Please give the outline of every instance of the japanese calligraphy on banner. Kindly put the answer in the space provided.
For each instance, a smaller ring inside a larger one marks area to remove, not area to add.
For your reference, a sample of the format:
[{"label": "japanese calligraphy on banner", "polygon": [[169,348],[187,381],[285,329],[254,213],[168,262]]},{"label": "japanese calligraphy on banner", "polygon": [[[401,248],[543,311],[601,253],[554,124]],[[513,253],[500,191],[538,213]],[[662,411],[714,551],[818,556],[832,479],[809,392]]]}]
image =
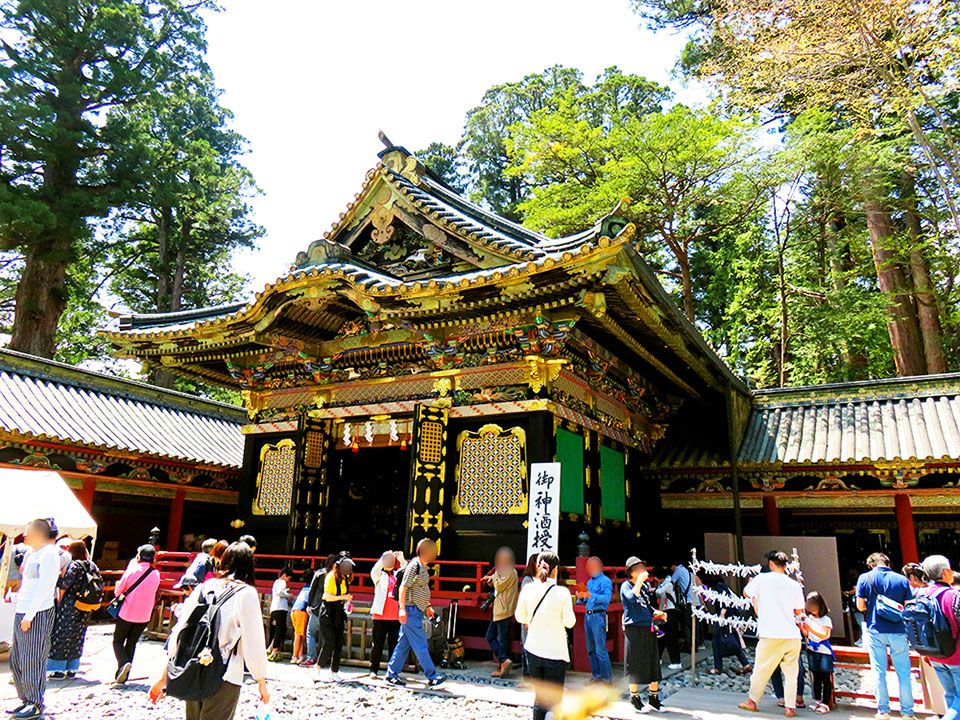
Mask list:
[{"label": "japanese calligraphy on banner", "polygon": [[559,504],[561,464],[557,462],[551,463],[531,463],[529,502],[527,556],[546,551],[558,552]]}]

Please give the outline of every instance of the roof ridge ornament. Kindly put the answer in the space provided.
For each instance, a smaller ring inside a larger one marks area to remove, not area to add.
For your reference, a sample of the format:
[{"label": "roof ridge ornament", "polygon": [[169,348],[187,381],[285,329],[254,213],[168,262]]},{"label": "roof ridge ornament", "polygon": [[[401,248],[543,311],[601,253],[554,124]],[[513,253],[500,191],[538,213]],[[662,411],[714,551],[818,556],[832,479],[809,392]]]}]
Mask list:
[{"label": "roof ridge ornament", "polygon": [[378,133],[378,137],[385,147],[378,155],[386,168],[400,175],[417,187],[421,184],[421,179],[426,173],[426,167],[420,162],[418,158],[402,146],[394,145],[381,129]]},{"label": "roof ridge ornament", "polygon": [[624,215],[631,202],[630,198],[621,198],[613,209],[605,216],[600,220],[600,237],[616,238],[630,223]]}]

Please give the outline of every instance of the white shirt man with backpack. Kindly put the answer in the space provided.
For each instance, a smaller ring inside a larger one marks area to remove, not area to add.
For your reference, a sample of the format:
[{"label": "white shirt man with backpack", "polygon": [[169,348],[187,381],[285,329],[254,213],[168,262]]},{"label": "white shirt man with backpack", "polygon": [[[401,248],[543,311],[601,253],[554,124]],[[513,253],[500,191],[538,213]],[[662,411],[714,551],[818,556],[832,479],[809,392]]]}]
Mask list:
[{"label": "white shirt man with backpack", "polygon": [[[935,670],[944,689],[947,711],[943,718],[954,720],[960,715],[960,644],[956,641],[960,633],[960,592],[951,587],[955,577],[948,559],[941,555],[932,555],[923,560],[922,568],[932,582],[928,587],[920,589],[918,593],[937,600],[940,608],[949,625],[950,631],[949,640],[942,638],[946,647],[941,648],[947,655],[935,657],[926,656]],[[911,638],[910,617],[909,610],[904,612],[908,638]]]}]

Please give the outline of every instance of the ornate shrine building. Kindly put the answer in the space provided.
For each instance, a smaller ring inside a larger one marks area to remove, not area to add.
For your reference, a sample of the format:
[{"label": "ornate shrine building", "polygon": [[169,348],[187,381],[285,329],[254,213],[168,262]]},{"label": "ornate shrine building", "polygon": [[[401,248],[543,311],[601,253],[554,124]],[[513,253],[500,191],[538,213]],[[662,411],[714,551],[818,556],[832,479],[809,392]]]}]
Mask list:
[{"label": "ornate shrine building", "polygon": [[163,548],[175,550],[182,546],[183,535],[226,536],[236,511],[243,447],[242,425],[245,413],[239,408],[7,350],[0,350],[0,467],[54,469],[62,475],[100,526],[95,558],[107,570],[114,561],[122,569],[155,526],[159,528]]},{"label": "ornate shrine building", "polygon": [[642,479],[658,443],[672,423],[701,426],[722,440],[728,437],[728,416],[737,435],[749,412],[750,394],[679,311],[632,245],[634,229],[613,212],[582,233],[554,240],[490,213],[453,192],[404,149],[388,144],[358,193],[332,229],[298,255],[290,270],[248,303],[161,315],[126,315],[107,334],[120,353],[189,377],[242,390],[248,414],[238,516],[264,546],[307,555],[346,549],[361,557],[378,556],[386,547],[411,547],[421,536],[436,538],[446,559],[487,559],[502,543],[525,549],[530,462],[561,461],[560,552],[572,559],[581,530],[589,531],[593,548],[617,558],[642,537],[648,548],[661,534],[657,486]]},{"label": "ornate shrine building", "polygon": [[587,531],[593,551],[617,559],[635,551],[682,557],[710,531],[733,532],[733,478],[738,478],[745,533],[837,535],[842,567],[860,563],[871,550],[888,549],[895,559],[916,557],[918,529],[921,550],[960,550],[955,474],[960,466],[960,374],[753,392],[735,377],[669,297],[632,245],[634,229],[613,211],[590,229],[555,240],[498,217],[457,195],[403,148],[388,144],[357,195],[330,231],[299,254],[289,271],[247,303],[167,314],[125,316],[107,333],[119,353],[194,379],[242,390],[248,416],[238,514],[246,529],[263,538],[264,547],[311,555],[346,549],[368,558],[428,536],[439,540],[446,559],[485,560],[502,544],[525,549],[530,462],[561,461],[559,550],[567,562],[575,556],[579,533]]}]

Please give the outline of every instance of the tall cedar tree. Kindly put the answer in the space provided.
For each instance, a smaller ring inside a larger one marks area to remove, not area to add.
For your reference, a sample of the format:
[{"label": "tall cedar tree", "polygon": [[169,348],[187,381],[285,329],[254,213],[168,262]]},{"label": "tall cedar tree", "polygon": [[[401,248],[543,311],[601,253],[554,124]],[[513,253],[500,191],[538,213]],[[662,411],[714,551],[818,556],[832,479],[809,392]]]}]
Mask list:
[{"label": "tall cedar tree", "polygon": [[25,258],[15,297],[16,306],[10,347],[49,358],[54,352],[58,323],[66,307],[68,270],[91,231],[90,222],[127,203],[137,183],[138,168],[130,156],[131,138],[106,118],[112,108],[134,106],[163,91],[170,79],[199,65],[204,47],[204,25],[200,11],[215,8],[212,0],[185,2],[178,0],[7,0],[0,2],[0,240],[4,249],[19,251]]}]

